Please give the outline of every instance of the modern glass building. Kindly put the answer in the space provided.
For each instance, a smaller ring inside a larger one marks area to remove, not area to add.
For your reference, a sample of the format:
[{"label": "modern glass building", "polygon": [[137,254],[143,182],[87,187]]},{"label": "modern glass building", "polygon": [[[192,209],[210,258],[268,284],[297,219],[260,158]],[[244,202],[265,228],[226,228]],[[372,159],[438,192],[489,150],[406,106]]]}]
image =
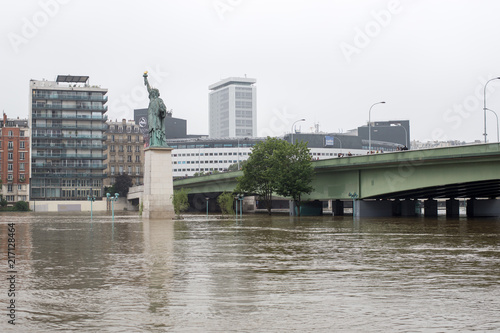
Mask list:
[{"label": "modern glass building", "polygon": [[209,137],[212,138],[256,137],[257,130],[256,125],[256,86],[255,88],[256,79],[248,78],[239,78],[231,77],[213,84],[209,86]]},{"label": "modern glass building", "polygon": [[103,197],[103,180],[106,176],[104,160],[106,159],[105,150],[107,110],[107,90],[94,85],[89,85],[89,76],[58,75],[56,81],[36,80],[30,80],[30,99],[29,126],[32,130],[31,141],[31,182],[31,200],[85,200],[91,193],[98,199]]}]

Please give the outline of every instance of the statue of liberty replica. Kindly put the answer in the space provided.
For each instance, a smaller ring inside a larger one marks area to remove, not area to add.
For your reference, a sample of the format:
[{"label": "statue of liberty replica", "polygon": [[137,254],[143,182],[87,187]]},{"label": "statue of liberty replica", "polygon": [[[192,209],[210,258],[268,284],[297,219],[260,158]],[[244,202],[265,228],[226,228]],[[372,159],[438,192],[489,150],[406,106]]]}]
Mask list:
[{"label": "statue of liberty replica", "polygon": [[149,95],[150,102],[148,108],[149,141],[149,147],[169,147],[166,143],[166,139],[164,122],[167,112],[166,106],[163,101],[159,96],[160,96],[159,90],[156,88],[151,88],[148,81],[148,75],[147,71],[143,74],[144,80],[144,84],[146,85]]},{"label": "statue of liberty replica", "polygon": [[172,204],[173,188],[172,165],[171,152],[173,149],[166,144],[165,123],[165,117],[169,114],[163,101],[159,96],[160,94],[158,89],[150,87],[148,80],[148,74],[146,71],[143,76],[149,95],[148,117],[149,133],[149,147],[145,148],[144,161],[144,189],[141,201],[143,208],[142,217],[150,219],[168,219],[174,217],[174,209]]}]

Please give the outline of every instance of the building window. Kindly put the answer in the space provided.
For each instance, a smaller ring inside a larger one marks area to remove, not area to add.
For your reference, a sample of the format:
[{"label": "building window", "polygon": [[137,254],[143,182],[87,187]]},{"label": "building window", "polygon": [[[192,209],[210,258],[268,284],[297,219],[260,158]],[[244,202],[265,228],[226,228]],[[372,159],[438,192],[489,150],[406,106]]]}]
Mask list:
[{"label": "building window", "polygon": [[119,168],[119,173],[120,175],[123,174],[123,166],[120,165]]},{"label": "building window", "polygon": [[132,152],[132,146],[128,145],[127,148],[127,152]]},{"label": "building window", "polygon": [[124,147],[125,146],[121,145],[119,147],[119,152],[124,152]]},{"label": "building window", "polygon": [[25,163],[20,163],[19,165],[19,169],[20,171],[24,171],[25,169]]},{"label": "building window", "polygon": [[12,174],[8,174],[7,176],[7,180],[10,181],[14,180],[13,179],[13,175]]},{"label": "building window", "polygon": [[135,152],[140,152],[140,146],[135,146]]},{"label": "building window", "polygon": [[8,136],[11,137],[13,136],[13,131],[8,130],[10,131],[8,131]]},{"label": "building window", "polygon": [[113,145],[110,146],[110,151],[113,152],[115,152],[115,146]]},{"label": "building window", "polygon": [[25,131],[22,131],[21,129],[20,133],[20,137],[24,137],[25,135]]},{"label": "building window", "polygon": [[141,156],[137,155],[136,156],[135,162],[141,163],[140,162],[140,157]]},{"label": "building window", "polygon": [[13,141],[8,141],[8,149],[13,149]]},{"label": "building window", "polygon": [[113,135],[111,135],[111,141],[114,142],[115,140],[115,136]]},{"label": "building window", "polygon": [[20,154],[20,160],[25,160],[25,154],[26,153],[22,152]]},{"label": "building window", "polygon": [[137,135],[136,138],[136,142],[140,142],[139,135]]},{"label": "building window", "polygon": [[115,173],[115,166],[111,166],[110,171],[111,169],[111,175],[114,175]]},{"label": "building window", "polygon": [[13,185],[12,184],[8,184],[8,192],[13,192]]},{"label": "building window", "polygon": [[12,163],[8,163],[8,171],[13,171],[13,164]]},{"label": "building window", "polygon": [[14,196],[12,195],[8,195],[7,194],[6,199],[8,202],[12,202],[15,201]]},{"label": "building window", "polygon": [[10,152],[8,154],[8,160],[13,160],[13,154],[14,153]]},{"label": "building window", "polygon": [[132,157],[133,156],[129,155],[127,157],[127,162],[132,162]]},{"label": "building window", "polygon": [[131,175],[132,173],[132,166],[128,166],[128,174]]},{"label": "building window", "polygon": [[20,149],[25,149],[25,142],[24,141],[20,141]]},{"label": "building window", "polygon": [[135,168],[136,172],[136,175],[140,175],[140,166],[136,166]]},{"label": "building window", "polygon": [[131,135],[128,135],[127,138],[128,142],[131,142]]}]

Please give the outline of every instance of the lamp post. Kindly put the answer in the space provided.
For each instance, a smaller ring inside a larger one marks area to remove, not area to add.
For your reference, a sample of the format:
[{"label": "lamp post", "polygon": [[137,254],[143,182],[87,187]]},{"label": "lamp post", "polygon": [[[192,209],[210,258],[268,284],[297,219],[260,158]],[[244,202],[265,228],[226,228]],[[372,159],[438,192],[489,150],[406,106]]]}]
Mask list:
[{"label": "lamp post", "polygon": [[492,112],[496,117],[497,121],[497,142],[500,142],[499,131],[499,120],[498,116],[496,112],[490,109],[487,109],[487,110]]},{"label": "lamp post", "polygon": [[209,202],[209,197],[205,197],[206,203],[206,218],[208,219]]},{"label": "lamp post", "polygon": [[305,119],[303,118],[301,119],[300,119],[296,121],[292,124],[291,135],[291,143],[294,144],[293,139],[294,125],[298,122],[305,121]]},{"label": "lamp post", "polygon": [[93,210],[92,206],[94,201],[95,201],[96,197],[93,195],[93,191],[91,187],[90,192],[90,197],[88,194],[87,199],[89,202],[90,200],[91,206],[91,221],[93,217]]},{"label": "lamp post", "polygon": [[378,104],[384,104],[387,102],[383,101],[382,101],[380,102],[375,103],[370,107],[369,112],[369,152],[371,152],[371,111],[373,107],[374,106]]},{"label": "lamp post", "polygon": [[116,192],[113,198],[110,194],[111,193],[107,193],[106,196],[107,196],[107,200],[112,202],[112,218],[114,222],[114,202],[118,200],[119,194],[117,193]]},{"label": "lamp post", "polygon": [[353,219],[356,215],[354,214],[356,214],[355,203],[357,198],[359,197],[357,193],[355,191],[354,193],[350,193],[347,195],[352,198],[353,202]]},{"label": "lamp post", "polygon": [[336,138],[340,143],[340,153],[342,153],[342,142],[338,137]]},{"label": "lamp post", "polygon": [[239,194],[238,197],[238,199],[240,203],[240,218],[242,218],[243,204],[243,200],[244,196],[241,194]]},{"label": "lamp post", "polygon": [[488,110],[486,106],[486,88],[489,82],[493,81],[494,80],[500,79],[500,77],[496,77],[489,80],[485,83],[484,90],[484,97],[483,101],[484,103],[483,107],[484,117],[484,141],[486,144],[487,140],[487,135],[486,116],[486,111]]}]

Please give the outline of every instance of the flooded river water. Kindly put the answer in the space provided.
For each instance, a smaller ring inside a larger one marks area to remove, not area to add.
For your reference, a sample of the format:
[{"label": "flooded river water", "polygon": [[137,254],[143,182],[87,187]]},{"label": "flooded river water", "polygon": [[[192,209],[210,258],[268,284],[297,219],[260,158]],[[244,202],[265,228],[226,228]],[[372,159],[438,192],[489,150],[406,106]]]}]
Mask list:
[{"label": "flooded river water", "polygon": [[[0,215],[0,305],[0,331],[37,332],[71,331],[83,332],[411,332],[500,331],[500,219],[432,218],[375,218],[354,220],[350,217],[321,217],[293,218],[286,216],[248,215],[241,220],[188,216],[183,220],[146,220],[133,215],[110,216],[96,215],[91,222],[89,214],[12,213]],[[9,222],[14,228],[15,251],[9,251]],[[15,325],[9,324],[10,305],[15,300]],[[8,294],[15,274],[15,296]],[[15,267],[9,267],[8,257],[15,255]]]}]

